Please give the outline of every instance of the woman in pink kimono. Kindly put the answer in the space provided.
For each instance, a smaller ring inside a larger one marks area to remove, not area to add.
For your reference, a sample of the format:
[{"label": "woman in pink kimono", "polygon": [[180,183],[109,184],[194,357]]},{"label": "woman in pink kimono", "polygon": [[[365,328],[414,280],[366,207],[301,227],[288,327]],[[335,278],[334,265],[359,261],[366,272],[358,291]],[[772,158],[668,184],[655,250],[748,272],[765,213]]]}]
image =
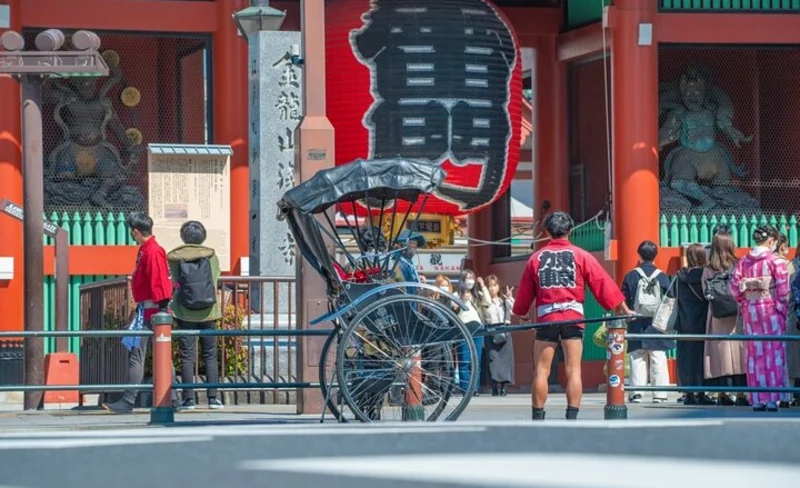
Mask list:
[{"label": "woman in pink kimono", "polygon": [[[780,336],[786,334],[787,309],[787,297],[789,292],[788,273],[785,261],[774,254],[779,235],[776,229],[770,226],[761,226],[754,230],[753,239],[757,245],[742,259],[738,262],[729,280],[732,294],[739,304],[743,323],[744,333],[748,335],[769,335]],[[788,386],[785,344],[781,342],[747,341],[746,346],[747,382],[749,387],[769,387],[780,388]],[[750,400],[755,411],[778,411],[780,401],[789,401],[791,396],[787,394],[758,392],[750,394]]]}]

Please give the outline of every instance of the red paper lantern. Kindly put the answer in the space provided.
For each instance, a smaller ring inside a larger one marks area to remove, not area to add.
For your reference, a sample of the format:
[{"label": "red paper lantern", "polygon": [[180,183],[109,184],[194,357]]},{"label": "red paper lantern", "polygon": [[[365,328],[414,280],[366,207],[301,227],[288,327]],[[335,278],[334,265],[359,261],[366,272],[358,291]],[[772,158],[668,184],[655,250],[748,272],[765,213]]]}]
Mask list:
[{"label": "red paper lantern", "polygon": [[515,173],[519,155],[522,101],[522,63],[518,41],[509,21],[489,0],[331,0],[326,4],[327,86],[327,112],[335,129],[336,164],[343,164],[359,158],[407,157],[439,164],[448,174],[445,187],[424,207],[427,213],[456,215],[474,212],[496,200],[506,191]]}]

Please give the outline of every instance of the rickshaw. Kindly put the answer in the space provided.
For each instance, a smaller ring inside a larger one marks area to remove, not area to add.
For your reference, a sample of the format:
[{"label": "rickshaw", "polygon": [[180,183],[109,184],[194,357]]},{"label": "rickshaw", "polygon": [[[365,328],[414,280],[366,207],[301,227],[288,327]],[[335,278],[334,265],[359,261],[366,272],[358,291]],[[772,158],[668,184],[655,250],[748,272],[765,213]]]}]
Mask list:
[{"label": "rickshaw", "polygon": [[[304,259],[326,283],[329,313],[310,321],[309,326],[330,322],[334,328],[322,347],[319,365],[319,380],[326,407],[338,421],[454,421],[467,406],[478,381],[477,355],[472,337],[481,324],[463,324],[457,314],[468,306],[457,297],[426,283],[403,280],[397,267],[410,264],[404,256],[410,243],[397,238],[407,226],[411,214],[421,215],[429,196],[443,184],[446,173],[436,165],[402,158],[376,160],[358,160],[316,173],[312,178],[289,190],[278,203],[280,220],[286,220]],[[347,228],[342,236],[332,217],[334,211],[342,212]],[[469,361],[458,364],[456,348],[467,348]],[[343,255],[342,263],[336,260],[335,248]]]}]

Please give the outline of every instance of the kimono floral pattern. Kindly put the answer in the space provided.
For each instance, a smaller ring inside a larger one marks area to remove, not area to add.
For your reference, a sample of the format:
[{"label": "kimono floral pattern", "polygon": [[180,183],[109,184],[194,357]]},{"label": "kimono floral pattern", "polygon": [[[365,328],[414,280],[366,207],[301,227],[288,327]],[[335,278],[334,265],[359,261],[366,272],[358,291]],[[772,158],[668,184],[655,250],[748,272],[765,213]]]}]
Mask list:
[{"label": "kimono floral pattern", "polygon": [[[756,249],[738,262],[730,281],[731,292],[740,306],[744,333],[748,335],[758,335],[779,336],[785,334],[788,308],[787,299],[789,291],[787,264],[769,252],[760,252]],[[788,386],[785,343],[780,342],[747,341],[746,346],[747,382],[749,387],[763,387],[780,388]],[[769,402],[790,401],[790,394],[757,392],[749,394],[752,405],[763,405]]]}]

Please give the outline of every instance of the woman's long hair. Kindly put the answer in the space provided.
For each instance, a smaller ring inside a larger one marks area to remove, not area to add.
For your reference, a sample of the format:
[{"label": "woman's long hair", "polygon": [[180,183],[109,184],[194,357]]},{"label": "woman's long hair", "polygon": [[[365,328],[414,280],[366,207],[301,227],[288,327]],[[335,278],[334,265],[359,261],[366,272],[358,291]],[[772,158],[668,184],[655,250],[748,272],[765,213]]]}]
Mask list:
[{"label": "woman's long hair", "polygon": [[[459,277],[459,291],[458,296],[463,300],[468,298],[467,295],[470,294],[469,298],[474,304],[478,298],[477,279],[476,274],[471,270],[466,269],[462,271]],[[475,282],[471,288],[467,288],[466,281],[469,277]]]},{"label": "woman's long hair", "polygon": [[505,295],[502,289],[501,283],[499,279],[496,275],[492,274],[483,279],[488,290],[492,285],[496,283],[498,287],[498,297],[505,300]]},{"label": "woman's long hair", "polygon": [[695,243],[690,245],[687,249],[687,263],[689,268],[704,267],[707,263],[707,257],[705,249],[703,245]]},{"label": "woman's long hair", "polygon": [[713,237],[711,248],[709,263],[709,267],[716,272],[726,272],[730,270],[736,265],[737,259],[735,252],[735,244],[731,235],[718,234]]}]

